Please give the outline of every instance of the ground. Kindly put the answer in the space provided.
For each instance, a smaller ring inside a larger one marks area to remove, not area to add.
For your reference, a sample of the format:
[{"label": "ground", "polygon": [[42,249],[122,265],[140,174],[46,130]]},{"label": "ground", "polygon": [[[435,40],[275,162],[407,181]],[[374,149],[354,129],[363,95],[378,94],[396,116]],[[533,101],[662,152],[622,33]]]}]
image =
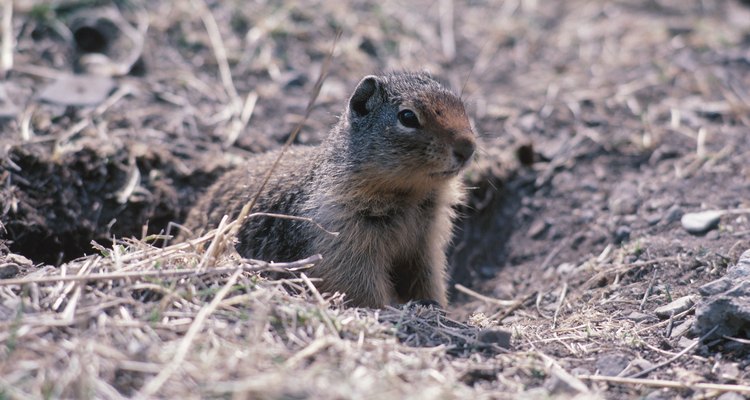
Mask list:
[{"label": "ground", "polygon": [[[194,1],[186,2],[16,1],[11,18],[3,19],[0,97],[0,262],[0,365],[0,397],[210,396],[380,398],[537,398],[546,396],[592,398],[701,398],[750,394],[748,337],[705,337],[696,326],[695,305],[659,318],[655,310],[687,295],[700,302],[699,287],[724,276],[750,246],[750,7],[746,1],[511,1],[322,2]],[[366,74],[395,69],[425,69],[463,96],[481,142],[478,157],[464,177],[471,188],[451,250],[452,301],[446,312],[418,306],[380,310],[353,309],[315,292],[303,272],[277,279],[257,274],[269,266],[238,259],[220,239],[203,237],[219,250],[206,252],[188,244],[165,244],[162,234],[181,221],[199,194],[217,177],[252,154],[281,146],[298,124],[305,122],[294,142],[315,144],[324,138],[357,81]],[[706,210],[728,210],[715,227],[699,234],[688,233],[680,221],[683,215]],[[321,70],[328,73],[309,118],[303,118]],[[512,332],[510,349],[486,334],[500,330]],[[184,276],[186,266],[200,271]]]}]

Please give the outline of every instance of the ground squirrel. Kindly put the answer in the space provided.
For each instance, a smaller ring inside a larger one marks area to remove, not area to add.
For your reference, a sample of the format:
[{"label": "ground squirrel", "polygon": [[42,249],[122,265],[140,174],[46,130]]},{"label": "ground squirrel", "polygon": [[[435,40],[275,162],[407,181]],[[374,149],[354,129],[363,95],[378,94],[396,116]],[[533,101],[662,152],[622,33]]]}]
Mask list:
[{"label": "ground squirrel", "polygon": [[[446,307],[446,248],[451,238],[455,204],[462,202],[463,188],[459,175],[475,153],[475,137],[461,99],[424,73],[403,72],[362,78],[351,96],[345,110],[325,141],[317,146],[292,146],[284,155],[253,211],[308,217],[329,230],[339,232],[337,236],[330,235],[310,222],[269,217],[248,218],[243,222],[238,235],[237,251],[244,257],[280,262],[296,260],[318,253],[324,257],[308,273],[322,280],[317,285],[321,292],[344,292],[350,305],[376,307],[413,300],[433,300]],[[252,158],[243,166],[229,172],[213,185],[190,212],[185,226],[194,230],[215,227],[224,214],[236,217],[243,205],[253,197],[278,152],[270,152]]]}]

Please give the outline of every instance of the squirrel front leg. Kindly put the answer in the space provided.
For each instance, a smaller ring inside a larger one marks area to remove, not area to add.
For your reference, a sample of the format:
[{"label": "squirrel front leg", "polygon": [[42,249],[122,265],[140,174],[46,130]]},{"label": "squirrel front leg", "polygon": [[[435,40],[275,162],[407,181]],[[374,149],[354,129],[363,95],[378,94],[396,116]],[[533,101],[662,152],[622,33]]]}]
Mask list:
[{"label": "squirrel front leg", "polygon": [[431,300],[437,302],[443,307],[447,307],[447,294],[445,278],[446,258],[442,251],[437,251],[430,254],[418,253],[406,258],[398,259],[394,265],[391,274],[398,299],[403,303],[414,300]]}]

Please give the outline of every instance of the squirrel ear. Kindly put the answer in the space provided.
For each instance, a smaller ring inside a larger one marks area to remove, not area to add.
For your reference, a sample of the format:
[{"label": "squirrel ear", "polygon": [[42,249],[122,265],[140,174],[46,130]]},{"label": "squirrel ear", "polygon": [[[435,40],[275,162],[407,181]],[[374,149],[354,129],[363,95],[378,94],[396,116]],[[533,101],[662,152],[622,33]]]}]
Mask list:
[{"label": "squirrel ear", "polygon": [[366,115],[376,107],[377,103],[382,102],[380,94],[381,88],[376,76],[370,75],[362,79],[357,86],[349,101],[350,112],[359,117]]}]

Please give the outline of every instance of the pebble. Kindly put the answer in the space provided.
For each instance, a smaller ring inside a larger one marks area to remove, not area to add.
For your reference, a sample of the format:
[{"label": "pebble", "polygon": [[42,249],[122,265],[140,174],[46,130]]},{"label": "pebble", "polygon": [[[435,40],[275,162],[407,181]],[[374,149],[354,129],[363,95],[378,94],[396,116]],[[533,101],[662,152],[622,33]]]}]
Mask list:
[{"label": "pebble", "polygon": [[19,274],[20,270],[17,265],[13,264],[7,264],[5,265],[0,265],[0,279],[6,279],[13,278]]},{"label": "pebble", "polygon": [[750,331],[750,281],[740,279],[732,282],[733,284],[726,291],[703,298],[696,308],[696,323],[693,329],[697,335],[703,335],[713,331],[713,337],[742,335]]},{"label": "pebble", "polygon": [[552,397],[560,397],[567,398],[573,395],[589,393],[589,389],[581,380],[562,369],[558,367],[552,367],[551,369],[549,378],[544,383],[544,388],[548,390]]},{"label": "pebble", "polygon": [[39,96],[41,100],[51,103],[64,106],[96,106],[105,100],[115,87],[115,83],[113,79],[104,76],[86,75],[65,75],[51,83],[42,90]]},{"label": "pebble", "polygon": [[631,182],[623,182],[614,189],[609,200],[609,208],[612,213],[616,215],[628,215],[636,213],[640,205],[639,195],[637,186]]},{"label": "pebble", "polygon": [[652,317],[651,316],[651,315],[636,311],[634,311],[629,314],[627,318],[635,322],[641,322],[647,320]]},{"label": "pebble", "polygon": [[614,243],[617,244],[621,244],[629,240],[631,232],[631,229],[627,226],[621,226],[617,227],[614,233]]},{"label": "pebble", "polygon": [[722,211],[713,210],[709,211],[705,211],[694,213],[688,213],[683,215],[681,219],[681,224],[685,230],[692,234],[702,234],[717,227],[721,217],[725,213]]},{"label": "pebble", "polygon": [[691,339],[684,336],[683,336],[678,340],[677,345],[677,347],[684,349],[694,345],[698,339]]},{"label": "pebble", "polygon": [[0,83],[0,119],[11,119],[15,118],[19,112],[19,108],[15,105],[9,97],[6,90],[4,83]]},{"label": "pebble", "polygon": [[694,303],[694,299],[692,295],[688,295],[677,299],[668,304],[658,307],[653,312],[659,317],[663,319],[669,318],[670,316],[678,314],[692,307]]},{"label": "pebble", "polygon": [[527,234],[528,237],[534,239],[540,239],[544,234],[549,226],[550,226],[548,222],[544,220],[535,220],[530,227]]},{"label": "pebble", "polygon": [[510,349],[511,343],[511,332],[506,330],[500,329],[486,329],[479,332],[477,338],[481,342],[487,344],[494,344],[502,348]]},{"label": "pebble", "polygon": [[674,339],[679,337],[683,337],[685,335],[690,331],[692,327],[695,322],[695,318],[691,317],[680,324],[673,328],[670,334],[670,338]]},{"label": "pebble", "polygon": [[680,220],[683,216],[684,212],[681,207],[677,205],[672,205],[666,212],[664,219],[667,224]]},{"label": "pebble", "polygon": [[715,399],[718,400],[745,400],[746,398],[742,395],[738,393],[734,392],[726,392]]},{"label": "pebble", "polygon": [[610,353],[600,356],[596,361],[596,368],[599,372],[600,375],[609,376],[616,376],[622,372],[630,363],[630,357],[621,353]]}]

